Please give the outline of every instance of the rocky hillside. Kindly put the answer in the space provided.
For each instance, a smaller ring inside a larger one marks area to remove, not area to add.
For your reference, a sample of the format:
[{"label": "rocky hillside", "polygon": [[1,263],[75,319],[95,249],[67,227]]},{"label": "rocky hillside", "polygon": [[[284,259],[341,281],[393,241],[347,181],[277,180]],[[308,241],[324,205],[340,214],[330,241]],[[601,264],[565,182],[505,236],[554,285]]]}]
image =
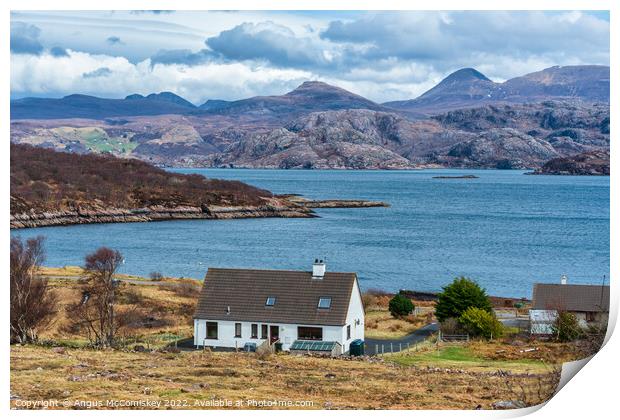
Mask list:
[{"label": "rocky hillside", "polygon": [[610,175],[610,152],[607,150],[597,150],[566,157],[553,159],[547,162],[539,169],[534,172],[534,174],[559,175]]},{"label": "rocky hillside", "polygon": [[399,114],[363,109],[316,112],[304,115],[281,125],[258,126],[250,122],[237,125],[235,119],[174,116],[127,118],[124,122],[87,120],[57,121],[63,125],[57,127],[50,121],[43,128],[26,121],[12,123],[11,141],[63,150],[80,152],[109,152],[120,156],[133,157],[161,165],[270,168],[394,169],[431,166],[536,169],[551,158],[568,156],[592,150],[609,148],[609,108],[605,105],[548,101],[540,104],[518,105],[493,105],[447,112],[425,120],[411,121]]}]

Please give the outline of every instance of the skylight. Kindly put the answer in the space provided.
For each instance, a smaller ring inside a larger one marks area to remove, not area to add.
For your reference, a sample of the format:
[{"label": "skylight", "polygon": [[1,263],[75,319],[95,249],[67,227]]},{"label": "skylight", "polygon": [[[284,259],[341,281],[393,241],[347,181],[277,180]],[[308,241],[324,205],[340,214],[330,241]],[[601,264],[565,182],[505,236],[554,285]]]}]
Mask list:
[{"label": "skylight", "polygon": [[268,306],[274,306],[276,301],[276,297],[272,296],[268,296],[270,297],[267,297],[265,305]]},{"label": "skylight", "polygon": [[321,297],[319,298],[318,307],[320,309],[329,309],[331,306],[331,298],[329,297]]}]

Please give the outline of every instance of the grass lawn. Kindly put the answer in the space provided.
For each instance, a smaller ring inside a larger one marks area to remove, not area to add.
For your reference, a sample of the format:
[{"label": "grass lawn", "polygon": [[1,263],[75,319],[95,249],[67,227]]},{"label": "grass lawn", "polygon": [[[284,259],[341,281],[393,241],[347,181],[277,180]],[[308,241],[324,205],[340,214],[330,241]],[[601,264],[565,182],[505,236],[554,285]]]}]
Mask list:
[{"label": "grass lawn", "polygon": [[409,366],[418,365],[445,368],[465,369],[474,371],[507,370],[516,373],[540,373],[553,371],[557,365],[534,359],[526,358],[511,360],[493,360],[481,357],[470,348],[466,346],[456,345],[443,345],[436,349],[429,347],[417,352],[412,350],[385,357],[385,359],[404,366]]}]

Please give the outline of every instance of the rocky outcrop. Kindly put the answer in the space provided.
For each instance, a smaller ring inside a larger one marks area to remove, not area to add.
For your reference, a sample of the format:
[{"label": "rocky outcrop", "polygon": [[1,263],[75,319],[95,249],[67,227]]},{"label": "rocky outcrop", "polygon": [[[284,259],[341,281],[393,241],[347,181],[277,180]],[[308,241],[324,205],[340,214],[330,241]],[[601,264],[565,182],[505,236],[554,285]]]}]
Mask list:
[{"label": "rocky outcrop", "polygon": [[275,129],[265,134],[256,134],[234,142],[223,152],[212,157],[211,162],[214,166],[226,166],[259,168],[354,169],[399,169],[416,167],[413,163],[395,151],[400,145],[411,141],[408,131],[412,123],[394,114],[365,110],[345,110],[313,113],[293,121],[284,127]]},{"label": "rocky outcrop", "polygon": [[44,212],[28,211],[10,215],[10,229],[99,223],[120,223],[199,219],[231,219],[254,218],[310,218],[319,217],[310,209],[317,208],[352,208],[389,207],[388,203],[382,202],[359,200],[310,200],[296,195],[273,197],[265,206],[205,206],[201,207],[185,206],[173,207],[154,206],[138,209],[100,208],[80,209],[61,211],[48,211]]},{"label": "rocky outcrop", "polygon": [[276,205],[267,205],[265,206],[247,206],[231,207],[213,206],[204,208],[196,207],[185,207],[167,208],[158,206],[138,209],[104,209],[55,211],[47,212],[27,212],[11,215],[10,222],[10,228],[24,228],[81,224],[104,223],[119,223],[173,220],[202,219],[228,219],[273,217],[294,218],[303,218],[316,217],[309,209],[303,206],[292,205],[288,206]]},{"label": "rocky outcrop", "polygon": [[510,128],[504,129],[493,129],[483,133],[474,139],[454,145],[448,153],[447,160],[451,166],[476,167],[483,167],[503,169],[524,169],[538,166],[548,160],[559,155],[547,141],[538,139]]},{"label": "rocky outcrop", "polygon": [[568,157],[553,159],[547,162],[539,169],[531,174],[558,175],[610,175],[610,154],[608,150],[596,150]]}]

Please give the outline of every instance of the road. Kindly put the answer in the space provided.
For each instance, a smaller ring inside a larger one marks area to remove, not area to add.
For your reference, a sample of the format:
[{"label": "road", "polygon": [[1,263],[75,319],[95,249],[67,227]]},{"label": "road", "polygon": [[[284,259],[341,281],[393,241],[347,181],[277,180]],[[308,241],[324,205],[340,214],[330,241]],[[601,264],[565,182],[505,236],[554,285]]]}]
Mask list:
[{"label": "road", "polygon": [[408,335],[398,339],[365,339],[365,355],[372,355],[376,354],[377,346],[378,346],[380,353],[382,348],[388,353],[391,345],[395,352],[400,348],[406,349],[407,345],[411,346],[426,340],[431,334],[438,332],[439,328],[438,323],[434,322],[423,327],[413,332]]}]

